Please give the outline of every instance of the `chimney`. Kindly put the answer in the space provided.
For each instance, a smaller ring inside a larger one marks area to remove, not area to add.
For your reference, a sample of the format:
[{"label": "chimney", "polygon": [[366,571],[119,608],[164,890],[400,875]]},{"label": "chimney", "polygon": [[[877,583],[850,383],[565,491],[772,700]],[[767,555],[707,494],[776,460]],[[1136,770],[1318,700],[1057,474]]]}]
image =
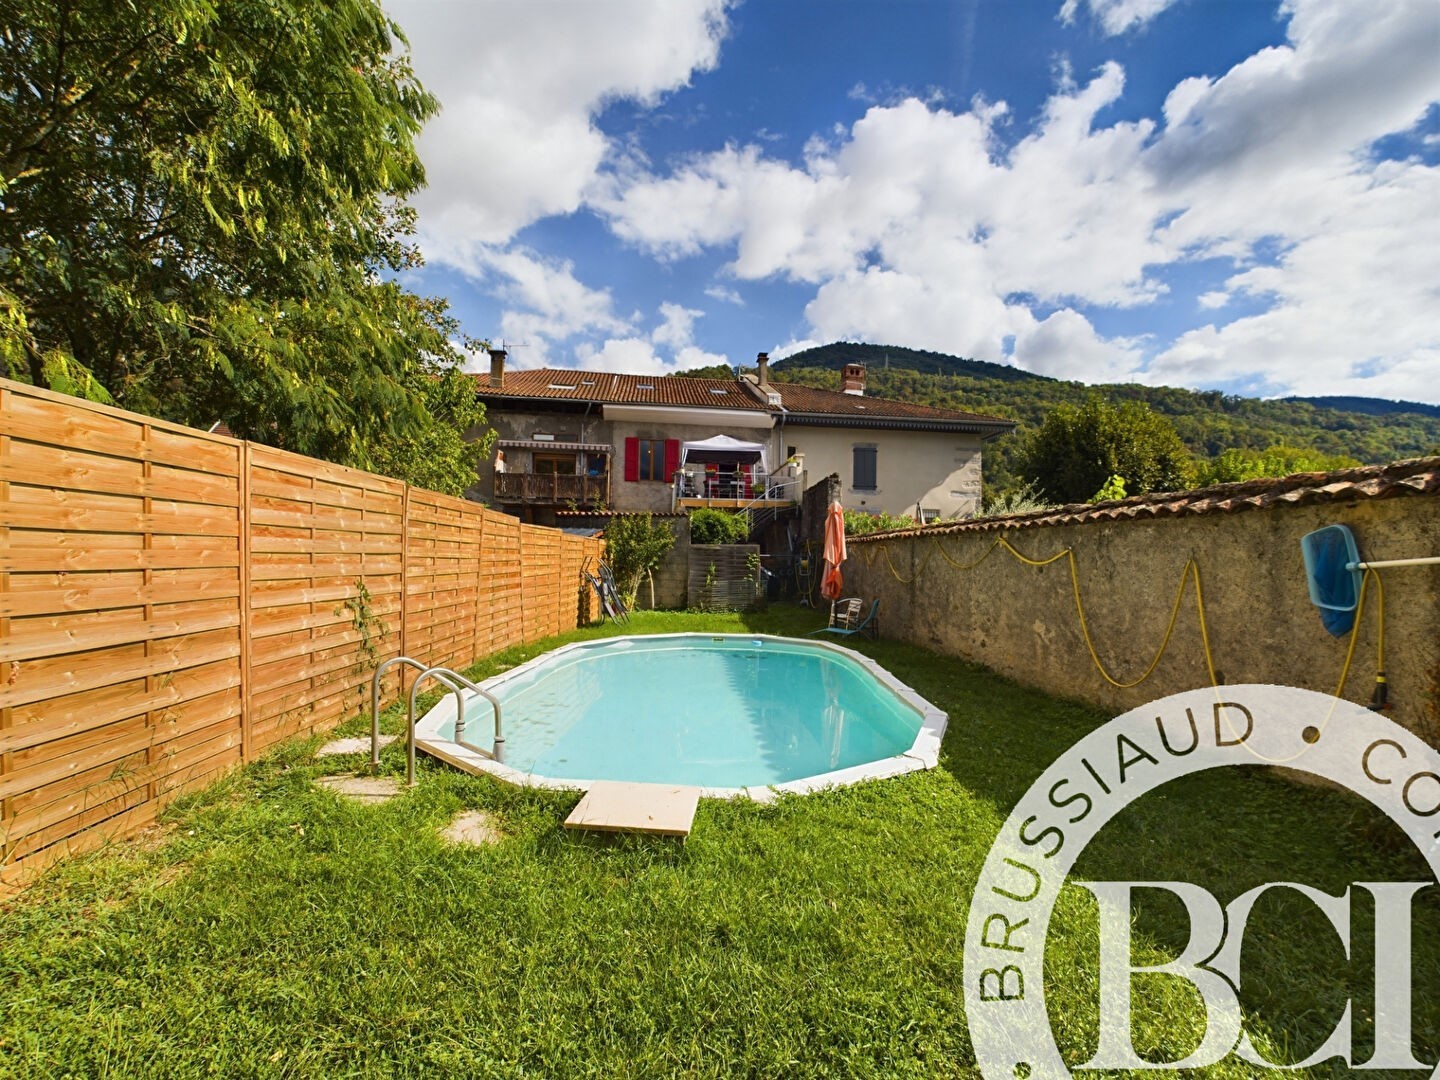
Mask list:
[{"label": "chimney", "polygon": [[847,394],[863,396],[865,388],[865,366],[858,363],[847,363],[842,370],[842,391]]},{"label": "chimney", "polygon": [[759,352],[757,356],[758,380],[758,384],[763,390],[769,385],[769,368],[768,370],[769,358],[767,352]]},{"label": "chimney", "polygon": [[489,380],[489,386],[502,389],[504,378],[504,363],[507,353],[505,349],[490,348],[489,352],[491,360],[491,366]]}]

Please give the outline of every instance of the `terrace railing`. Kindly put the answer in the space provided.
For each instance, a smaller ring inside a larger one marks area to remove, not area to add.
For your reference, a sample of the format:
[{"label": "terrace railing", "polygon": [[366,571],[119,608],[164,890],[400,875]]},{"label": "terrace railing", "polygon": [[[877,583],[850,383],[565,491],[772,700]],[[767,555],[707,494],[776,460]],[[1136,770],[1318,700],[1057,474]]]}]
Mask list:
[{"label": "terrace railing", "polygon": [[494,498],[497,503],[560,504],[596,505],[609,503],[610,478],[608,473],[597,476],[548,473],[531,473],[507,472],[495,474]]}]

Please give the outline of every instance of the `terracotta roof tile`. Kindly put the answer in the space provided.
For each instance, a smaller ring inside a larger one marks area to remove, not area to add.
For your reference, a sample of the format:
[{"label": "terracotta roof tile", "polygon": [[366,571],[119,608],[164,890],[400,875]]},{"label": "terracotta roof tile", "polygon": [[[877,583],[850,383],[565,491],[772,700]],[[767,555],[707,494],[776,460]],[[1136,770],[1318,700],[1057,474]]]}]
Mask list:
[{"label": "terracotta roof tile", "polygon": [[477,376],[477,395],[483,398],[526,398],[621,404],[655,404],[769,411],[766,405],[733,380],[698,378],[668,378],[563,369],[536,369],[505,373],[503,387],[497,388],[488,384],[488,375]]},{"label": "terracotta roof tile", "polygon": [[1214,513],[1232,513],[1283,505],[1299,505],[1397,497],[1417,494],[1440,495],[1440,457],[1430,457],[1323,473],[1302,473],[1280,478],[1265,478],[1176,493],[1156,493],[1093,504],[1075,504],[1022,514],[986,518],[857,536],[846,540],[850,543],[865,543],[875,539],[968,532],[995,531],[1112,520],[1143,519]]},{"label": "terracotta roof tile", "polygon": [[849,394],[841,392],[788,383],[773,383],[774,388],[780,392],[785,409],[793,412],[855,417],[858,421],[867,418],[886,418],[947,421],[966,420],[982,423],[994,423],[1014,426],[1015,421],[997,417],[894,400]]},{"label": "terracotta roof tile", "polygon": [[[487,374],[476,375],[477,396],[489,399],[517,398],[617,404],[649,404],[778,412],[736,380],[689,377],[658,377],[549,368],[506,372],[502,388],[489,385]],[[793,413],[851,418],[859,425],[867,419],[1014,426],[1014,421],[990,416],[887,399],[851,395],[789,383],[771,383],[781,395],[784,408]]]}]

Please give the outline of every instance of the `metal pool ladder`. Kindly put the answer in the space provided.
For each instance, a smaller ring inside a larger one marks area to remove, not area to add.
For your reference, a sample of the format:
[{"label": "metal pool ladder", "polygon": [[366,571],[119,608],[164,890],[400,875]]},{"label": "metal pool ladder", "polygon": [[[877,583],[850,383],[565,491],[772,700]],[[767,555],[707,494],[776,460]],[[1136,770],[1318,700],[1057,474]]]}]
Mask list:
[{"label": "metal pool ladder", "polygon": [[[400,656],[386,661],[378,666],[372,678],[372,768],[378,768],[380,762],[379,727],[380,683],[385,670],[396,664],[404,664],[418,670],[408,698],[407,723],[407,785],[415,786],[415,707],[419,686],[428,677],[433,677],[449,689],[455,696],[457,713],[454,740],[457,744],[503,764],[504,742],[500,701],[463,676],[444,666],[429,666],[410,657]],[[465,704],[462,687],[491,702],[494,713],[494,733],[493,748],[489,750],[464,740]]]}]

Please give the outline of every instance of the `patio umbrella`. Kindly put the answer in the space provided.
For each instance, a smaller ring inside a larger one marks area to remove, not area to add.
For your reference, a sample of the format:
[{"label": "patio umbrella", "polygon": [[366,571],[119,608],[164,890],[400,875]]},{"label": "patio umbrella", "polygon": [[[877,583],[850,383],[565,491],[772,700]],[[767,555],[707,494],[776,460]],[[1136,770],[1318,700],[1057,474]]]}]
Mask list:
[{"label": "patio umbrella", "polygon": [[832,601],[840,598],[844,581],[839,567],[846,559],[845,537],[843,511],[840,503],[836,501],[830,505],[825,524],[823,558],[825,564],[822,577],[820,591],[822,597]]}]

